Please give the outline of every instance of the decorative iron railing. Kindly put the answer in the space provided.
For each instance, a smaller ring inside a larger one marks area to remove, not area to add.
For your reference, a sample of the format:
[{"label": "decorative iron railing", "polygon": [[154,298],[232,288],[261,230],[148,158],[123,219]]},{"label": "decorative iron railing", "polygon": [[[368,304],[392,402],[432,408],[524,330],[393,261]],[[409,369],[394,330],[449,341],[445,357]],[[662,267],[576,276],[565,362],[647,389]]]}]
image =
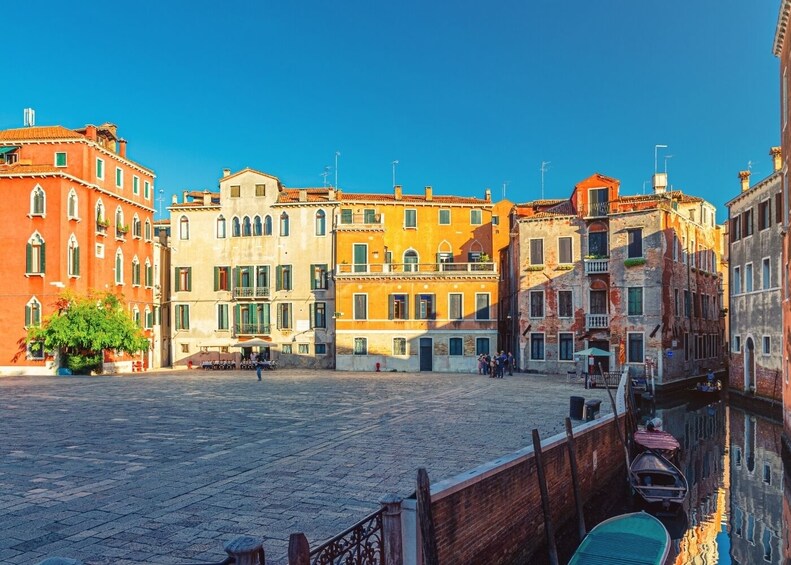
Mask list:
[{"label": "decorative iron railing", "polygon": [[310,552],[310,565],[384,565],[385,556],[384,552],[383,515],[384,509],[380,509],[365,518],[338,535],[324,543]]},{"label": "decorative iron railing", "polygon": [[610,209],[610,202],[607,201],[603,202],[593,202],[589,203],[587,209],[582,213],[586,217],[605,217],[609,215]]},{"label": "decorative iron railing", "polygon": [[585,266],[585,270],[586,274],[591,274],[608,273],[609,269],[609,259],[584,259]]},{"label": "decorative iron railing", "polygon": [[270,297],[270,287],[260,287],[262,286],[255,287],[249,286],[251,287],[234,287],[233,294],[233,298],[253,298]]},{"label": "decorative iron railing", "polygon": [[271,324],[255,323],[240,323],[234,325],[234,335],[262,335],[271,333]]}]

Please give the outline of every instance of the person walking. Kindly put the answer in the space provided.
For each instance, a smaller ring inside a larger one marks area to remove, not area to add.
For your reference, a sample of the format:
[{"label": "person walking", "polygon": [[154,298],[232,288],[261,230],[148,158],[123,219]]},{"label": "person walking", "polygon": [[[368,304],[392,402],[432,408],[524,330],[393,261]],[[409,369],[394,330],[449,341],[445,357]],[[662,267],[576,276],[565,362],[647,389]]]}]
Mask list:
[{"label": "person walking", "polygon": [[256,372],[257,376],[257,380],[260,381],[262,380],[262,372],[264,365],[264,363],[263,356],[258,355],[260,356],[255,357],[254,355],[255,360]]},{"label": "person walking", "polygon": [[510,351],[507,355],[507,364],[508,372],[509,376],[513,376],[514,364],[514,358],[511,352]]}]

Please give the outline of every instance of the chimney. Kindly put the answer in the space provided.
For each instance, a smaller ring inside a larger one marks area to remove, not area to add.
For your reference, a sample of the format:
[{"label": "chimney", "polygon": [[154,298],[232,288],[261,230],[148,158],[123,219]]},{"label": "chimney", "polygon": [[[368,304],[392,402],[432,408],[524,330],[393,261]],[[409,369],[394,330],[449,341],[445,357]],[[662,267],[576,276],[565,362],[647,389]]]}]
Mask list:
[{"label": "chimney", "polygon": [[186,203],[188,202],[188,192],[189,191],[185,190],[183,192],[183,202]]},{"label": "chimney", "polygon": [[491,202],[491,189],[487,188],[486,190],[485,188],[485,201],[487,202]]},{"label": "chimney", "polygon": [[427,202],[433,200],[433,190],[431,186],[426,186],[425,189],[425,199]]},{"label": "chimney", "polygon": [[231,172],[231,170],[227,168],[226,168],[222,170],[222,174],[223,178],[230,176]]},{"label": "chimney", "polygon": [[653,176],[652,180],[653,188],[655,194],[665,193],[667,188],[667,173],[660,173],[656,172]]},{"label": "chimney", "polygon": [[203,193],[203,205],[206,206],[210,206],[212,202],[211,201],[211,194],[208,190],[204,190]]},{"label": "chimney", "polygon": [[97,141],[97,130],[96,126],[92,125],[86,125],[85,128],[85,135],[89,140],[93,141]]},{"label": "chimney", "polygon": [[124,139],[119,139],[118,144],[118,153],[122,158],[126,158],[126,153],[127,141]]},{"label": "chimney", "polygon": [[178,198],[176,194],[172,195],[172,204],[178,204]]},{"label": "chimney", "polygon": [[750,187],[750,179],[751,173],[748,169],[743,171],[739,171],[738,176],[741,181],[741,191],[744,192],[748,191]]},{"label": "chimney", "polygon": [[773,171],[776,172],[780,171],[782,168],[782,160],[781,147],[776,146],[770,148],[770,154],[773,160]]},{"label": "chimney", "polygon": [[307,189],[301,189],[299,190],[298,191],[298,198],[299,202],[307,202],[308,198]]},{"label": "chimney", "polygon": [[330,188],[329,187],[327,196],[329,201],[334,201],[336,197],[335,194],[335,190],[334,188]]},{"label": "chimney", "polygon": [[397,184],[394,188],[394,198],[397,202],[398,201],[402,200],[402,186]]}]

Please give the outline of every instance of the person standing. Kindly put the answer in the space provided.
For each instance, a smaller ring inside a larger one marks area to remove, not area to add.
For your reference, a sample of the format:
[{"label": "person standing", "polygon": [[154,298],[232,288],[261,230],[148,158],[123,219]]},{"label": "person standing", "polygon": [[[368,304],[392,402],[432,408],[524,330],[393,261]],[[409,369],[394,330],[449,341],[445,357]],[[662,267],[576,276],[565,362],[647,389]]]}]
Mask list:
[{"label": "person standing", "polygon": [[264,365],[264,363],[263,356],[257,356],[255,359],[256,372],[257,376],[257,380],[260,381],[262,380],[262,372]]},{"label": "person standing", "polygon": [[508,372],[509,376],[513,376],[514,364],[514,358],[511,352],[510,351],[507,355],[507,364]]}]

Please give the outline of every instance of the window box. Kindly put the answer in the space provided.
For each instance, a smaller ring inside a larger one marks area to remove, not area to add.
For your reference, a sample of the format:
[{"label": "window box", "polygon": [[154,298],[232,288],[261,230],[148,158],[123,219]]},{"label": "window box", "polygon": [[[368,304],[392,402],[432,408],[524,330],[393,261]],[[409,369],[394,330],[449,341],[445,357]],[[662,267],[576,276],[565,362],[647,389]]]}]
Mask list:
[{"label": "window box", "polygon": [[525,268],[526,271],[536,272],[545,270],[543,265],[530,265]]},{"label": "window box", "polygon": [[575,266],[571,264],[560,264],[562,265],[558,265],[555,269],[557,271],[565,271],[572,270]]},{"label": "window box", "polygon": [[624,263],[625,267],[629,267],[643,265],[647,262],[645,258],[629,258],[624,261]]}]

